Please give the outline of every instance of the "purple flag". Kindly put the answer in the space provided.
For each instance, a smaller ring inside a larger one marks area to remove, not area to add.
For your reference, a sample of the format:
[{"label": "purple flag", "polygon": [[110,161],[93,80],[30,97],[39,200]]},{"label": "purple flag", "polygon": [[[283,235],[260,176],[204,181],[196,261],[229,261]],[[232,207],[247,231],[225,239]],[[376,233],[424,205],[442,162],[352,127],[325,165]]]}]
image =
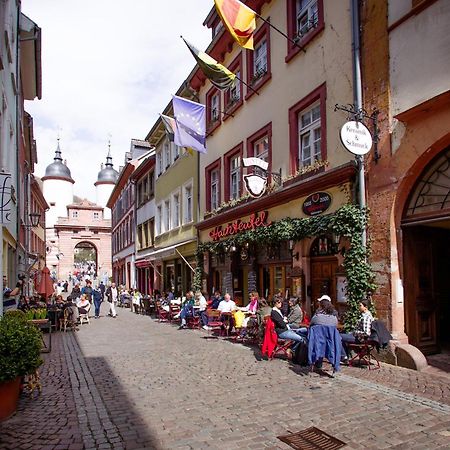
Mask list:
[{"label": "purple flag", "polygon": [[179,146],[192,148],[201,153],[206,153],[206,121],[205,106],[178,96],[173,96],[172,102],[176,124],[174,139],[174,143]]}]

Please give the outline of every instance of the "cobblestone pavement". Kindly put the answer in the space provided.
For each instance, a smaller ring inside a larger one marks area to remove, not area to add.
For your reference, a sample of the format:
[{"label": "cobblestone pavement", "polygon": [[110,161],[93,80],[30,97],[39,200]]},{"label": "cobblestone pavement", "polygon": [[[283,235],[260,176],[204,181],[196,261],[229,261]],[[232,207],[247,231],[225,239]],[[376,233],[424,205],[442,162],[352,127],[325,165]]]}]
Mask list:
[{"label": "cobblestone pavement", "polygon": [[276,436],[315,426],[344,441],[353,449],[425,449],[450,448],[450,407],[448,378],[414,372],[385,365],[377,371],[347,367],[334,379],[312,374],[283,360],[263,361],[257,349],[219,339],[209,339],[205,331],[185,330],[119,309],[118,319],[104,317],[82,326],[79,332],[54,335],[55,346],[42,371],[44,394],[35,400],[22,399],[19,414],[0,425],[0,449],[137,449],[141,448],[166,449],[289,449]]}]

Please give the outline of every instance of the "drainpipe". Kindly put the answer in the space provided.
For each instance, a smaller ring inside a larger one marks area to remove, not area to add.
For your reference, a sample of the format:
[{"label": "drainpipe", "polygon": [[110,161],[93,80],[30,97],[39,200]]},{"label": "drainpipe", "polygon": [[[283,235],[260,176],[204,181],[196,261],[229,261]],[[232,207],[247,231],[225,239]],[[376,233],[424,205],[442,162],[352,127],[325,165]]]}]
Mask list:
[{"label": "drainpipe", "polygon": [[[360,28],[359,5],[359,0],[350,0],[351,4],[352,48],[353,74],[353,98],[355,110],[359,113],[362,109],[362,85],[361,74],[360,51]],[[358,180],[359,204],[361,209],[366,207],[365,176],[364,155],[357,155],[356,158],[358,165]],[[367,241],[367,233],[365,228],[362,233],[362,243],[365,248]],[[358,113],[356,120],[362,119]]]}]

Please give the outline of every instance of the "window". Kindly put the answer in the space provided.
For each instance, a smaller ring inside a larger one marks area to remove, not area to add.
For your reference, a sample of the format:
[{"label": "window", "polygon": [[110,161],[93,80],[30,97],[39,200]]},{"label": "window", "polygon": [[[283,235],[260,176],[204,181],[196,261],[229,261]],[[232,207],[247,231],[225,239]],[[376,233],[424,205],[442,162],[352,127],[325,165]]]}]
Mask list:
[{"label": "window", "polygon": [[143,184],[141,181],[137,186],[137,197],[138,205],[141,205],[143,201]]},{"label": "window", "polygon": [[72,211],[72,218],[78,218],[78,211]]},{"label": "window", "polygon": [[236,59],[230,64],[229,69],[231,72],[235,73],[237,77],[233,86],[228,89],[224,93],[224,103],[227,114],[224,114],[223,120],[227,120],[234,111],[243,104],[242,95],[242,84],[240,79],[242,79],[241,75],[242,59],[242,53],[240,53]]},{"label": "window", "polygon": [[95,220],[99,220],[100,216],[99,212],[93,212],[93,219]]},{"label": "window", "polygon": [[223,25],[222,20],[218,20],[218,21],[212,28],[212,35],[213,39],[223,28]]},{"label": "window", "polygon": [[151,171],[149,175],[149,191],[150,197],[151,199],[154,195],[154,171]]},{"label": "window", "polygon": [[220,125],[220,117],[221,119],[220,113],[221,109],[220,100],[220,92],[214,86],[206,95],[206,115],[207,127],[209,134],[216,128]]},{"label": "window", "polygon": [[173,228],[179,227],[180,223],[180,197],[179,193],[177,193],[173,195],[173,213],[172,224]]},{"label": "window", "polygon": [[142,240],[143,248],[147,248],[150,245],[149,240],[148,228],[147,223],[144,223],[142,226]]},{"label": "window", "polygon": [[296,0],[296,31],[297,35],[300,39],[306,35],[310,29],[318,25],[318,7],[317,0]]},{"label": "window", "polygon": [[[272,170],[271,164],[272,160],[272,124],[270,123],[266,125],[266,126],[259,130],[247,139],[247,156],[260,158],[268,163],[268,167],[267,171],[269,175]],[[256,167],[252,169],[254,173],[258,173],[261,169]]]},{"label": "window", "polygon": [[149,237],[148,246],[153,246],[154,244],[154,219],[152,219],[147,222],[148,234]]},{"label": "window", "polygon": [[144,203],[149,200],[150,197],[149,192],[149,187],[148,176],[147,174],[144,178],[142,185],[143,185],[142,190],[142,202]]},{"label": "window", "polygon": [[162,219],[162,206],[160,205],[157,206],[156,223],[156,233],[157,235],[161,234],[162,230],[161,231]]},{"label": "window", "polygon": [[175,144],[176,143],[171,142],[172,150],[173,160],[174,162],[179,158],[180,154],[180,147]]},{"label": "window", "polygon": [[193,214],[192,193],[192,184],[184,186],[184,223],[188,223],[193,221]]},{"label": "window", "polygon": [[143,248],[144,248],[143,242],[142,229],[142,225],[138,225],[137,236],[136,243],[138,251],[139,250]]},{"label": "window", "polygon": [[[287,62],[296,55],[316,36],[324,29],[324,23],[323,0],[287,0],[287,18],[288,22],[287,27],[289,40],[287,40],[287,54],[285,61]],[[298,44],[296,45],[291,41],[294,41]]]},{"label": "window", "polygon": [[168,141],[167,140],[164,144],[164,166],[166,171],[170,166],[171,164],[171,153],[170,142]]},{"label": "window", "polygon": [[161,152],[158,152],[156,155],[156,161],[157,173],[159,177],[161,175],[163,171],[162,158]]},{"label": "window", "polygon": [[50,202],[49,204],[50,206],[54,206],[57,204],[54,202]]},{"label": "window", "polygon": [[299,136],[299,156],[300,166],[306,166],[311,165],[316,161],[321,159],[321,131],[320,108],[320,104],[315,104],[306,111],[300,114],[298,119],[299,121],[298,127],[300,131]]},{"label": "window", "polygon": [[[268,24],[263,24],[254,35],[254,51],[247,50],[247,83],[252,86],[258,89],[271,78],[270,44],[270,29]],[[254,91],[247,89],[246,99],[247,98],[254,94]]]},{"label": "window", "polygon": [[240,144],[228,152],[224,157],[224,176],[225,181],[224,185],[225,193],[225,201],[227,201],[240,198],[241,194],[242,184],[241,180],[242,178],[242,173],[241,164],[243,149],[243,145],[241,142]]},{"label": "window", "polygon": [[311,93],[289,109],[290,139],[290,157],[291,173],[294,174],[302,167],[312,165],[317,161],[326,159],[326,117],[325,113],[326,101],[326,85],[323,84]]},{"label": "window", "polygon": [[169,231],[171,227],[170,228],[171,222],[170,224],[171,216],[170,218],[171,212],[170,201],[168,200],[167,199],[164,203],[164,231]]},{"label": "window", "polygon": [[211,208],[213,210],[217,209],[219,205],[219,178],[220,174],[218,169],[216,169],[211,172],[211,186],[210,190]]}]

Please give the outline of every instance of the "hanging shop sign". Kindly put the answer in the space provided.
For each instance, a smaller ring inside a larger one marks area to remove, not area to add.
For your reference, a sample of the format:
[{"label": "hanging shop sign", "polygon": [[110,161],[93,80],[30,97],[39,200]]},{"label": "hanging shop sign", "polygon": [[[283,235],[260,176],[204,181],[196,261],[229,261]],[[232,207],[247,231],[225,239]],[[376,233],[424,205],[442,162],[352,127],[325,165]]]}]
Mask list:
[{"label": "hanging shop sign", "polygon": [[348,151],[355,155],[364,155],[369,152],[372,146],[372,137],[370,132],[366,126],[363,123],[355,121],[349,121],[344,124],[340,131],[340,138],[343,145]]},{"label": "hanging shop sign", "polygon": [[326,192],[318,192],[308,196],[303,202],[302,209],[305,215],[310,216],[315,216],[321,214],[327,210],[331,206],[332,198],[330,194]]},{"label": "hanging shop sign", "polygon": [[260,158],[252,157],[250,158],[243,158],[243,166],[247,168],[248,167],[253,167],[255,170],[253,174],[243,176],[244,182],[246,189],[251,196],[255,198],[259,198],[265,193],[267,186],[267,177],[268,163]]},{"label": "hanging shop sign", "polygon": [[267,226],[271,224],[268,220],[268,211],[263,211],[260,213],[254,213],[249,217],[248,221],[242,221],[239,219],[233,222],[228,223],[224,228],[220,225],[214,228],[209,234],[213,241],[217,241],[223,238],[238,234],[243,231],[254,230],[257,228]]},{"label": "hanging shop sign", "polygon": [[0,224],[6,224],[11,223],[11,217],[14,198],[11,175],[6,173],[0,173]]}]

